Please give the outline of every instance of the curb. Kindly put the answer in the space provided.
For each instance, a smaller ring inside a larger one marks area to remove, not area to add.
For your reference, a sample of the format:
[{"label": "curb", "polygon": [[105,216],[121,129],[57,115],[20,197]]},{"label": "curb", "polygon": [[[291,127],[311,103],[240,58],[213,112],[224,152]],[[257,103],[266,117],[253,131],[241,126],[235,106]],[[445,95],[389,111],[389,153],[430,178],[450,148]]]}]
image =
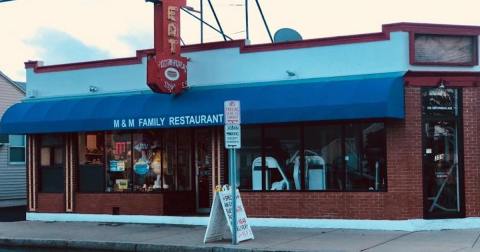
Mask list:
[{"label": "curb", "polygon": [[239,248],[222,246],[194,246],[176,245],[158,244],[136,243],[115,242],[103,241],[80,241],[76,240],[40,239],[26,239],[4,238],[0,238],[0,246],[19,248],[42,248],[65,249],[83,250],[116,251],[125,251],[132,252],[143,251],[148,252],[152,251],[165,252],[213,252],[255,252],[274,251],[271,250]]}]

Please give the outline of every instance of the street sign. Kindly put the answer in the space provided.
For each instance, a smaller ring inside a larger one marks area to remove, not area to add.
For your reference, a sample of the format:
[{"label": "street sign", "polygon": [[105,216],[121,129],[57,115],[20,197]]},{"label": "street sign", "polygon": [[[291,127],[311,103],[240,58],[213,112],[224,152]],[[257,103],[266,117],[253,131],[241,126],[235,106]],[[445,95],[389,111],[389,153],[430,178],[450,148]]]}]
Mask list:
[{"label": "street sign", "polygon": [[224,129],[225,133],[225,148],[230,149],[240,149],[241,147],[241,126],[238,124],[226,124]]},{"label": "street sign", "polygon": [[[229,168],[229,175],[230,185],[232,186],[231,195],[231,199],[237,199],[236,198],[237,185],[236,164],[236,149],[241,149],[241,118],[240,101],[236,100],[228,100],[224,102],[225,138],[225,147],[229,150],[228,152],[229,160],[228,164]],[[237,236],[237,211],[232,211],[231,225],[232,235],[232,244],[236,245],[238,243]],[[232,209],[237,209],[237,200],[232,200]]]},{"label": "street sign", "polygon": [[241,124],[240,107],[240,101],[236,100],[229,100],[224,102],[224,112],[225,124]]}]

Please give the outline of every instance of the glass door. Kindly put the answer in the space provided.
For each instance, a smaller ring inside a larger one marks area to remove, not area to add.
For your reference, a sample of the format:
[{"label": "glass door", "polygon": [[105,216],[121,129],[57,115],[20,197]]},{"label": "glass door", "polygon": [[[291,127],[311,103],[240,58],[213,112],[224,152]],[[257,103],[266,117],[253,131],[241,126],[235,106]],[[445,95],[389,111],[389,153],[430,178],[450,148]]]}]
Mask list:
[{"label": "glass door", "polygon": [[462,139],[461,136],[459,98],[459,90],[455,89],[436,88],[423,90],[423,171],[424,193],[424,214],[425,218],[454,218],[463,217],[463,209],[462,205],[463,197],[461,173],[462,169],[460,144]]}]

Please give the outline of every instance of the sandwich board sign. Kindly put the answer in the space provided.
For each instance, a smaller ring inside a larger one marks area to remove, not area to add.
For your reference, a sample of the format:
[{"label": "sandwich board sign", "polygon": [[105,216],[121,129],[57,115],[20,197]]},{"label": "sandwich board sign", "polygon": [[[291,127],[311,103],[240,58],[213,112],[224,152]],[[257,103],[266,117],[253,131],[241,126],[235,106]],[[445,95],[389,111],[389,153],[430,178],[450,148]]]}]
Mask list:
[{"label": "sandwich board sign", "polygon": [[[230,231],[230,237],[233,233],[232,226],[232,196],[231,187],[227,186],[224,186],[220,191],[219,186],[215,193],[213,201],[208,224],[204,239],[204,243],[216,241],[224,239],[225,236],[228,236],[228,231]],[[248,223],[247,217],[241,199],[238,189],[236,191],[236,205],[237,241],[239,242],[251,239],[254,239],[253,233]]]}]

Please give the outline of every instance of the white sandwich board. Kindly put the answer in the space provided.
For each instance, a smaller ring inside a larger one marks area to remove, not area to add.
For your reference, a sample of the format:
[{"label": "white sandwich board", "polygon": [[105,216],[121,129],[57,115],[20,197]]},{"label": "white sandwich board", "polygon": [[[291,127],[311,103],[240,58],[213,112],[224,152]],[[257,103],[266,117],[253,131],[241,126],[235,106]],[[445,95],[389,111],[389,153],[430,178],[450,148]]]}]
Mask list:
[{"label": "white sandwich board", "polygon": [[[204,239],[204,243],[221,240],[229,235],[231,238],[232,232],[232,195],[230,187],[224,186],[222,190],[215,192],[207,228]],[[237,242],[246,241],[244,240],[254,239],[253,233],[248,223],[247,217],[238,189],[236,190],[237,221]]]}]

